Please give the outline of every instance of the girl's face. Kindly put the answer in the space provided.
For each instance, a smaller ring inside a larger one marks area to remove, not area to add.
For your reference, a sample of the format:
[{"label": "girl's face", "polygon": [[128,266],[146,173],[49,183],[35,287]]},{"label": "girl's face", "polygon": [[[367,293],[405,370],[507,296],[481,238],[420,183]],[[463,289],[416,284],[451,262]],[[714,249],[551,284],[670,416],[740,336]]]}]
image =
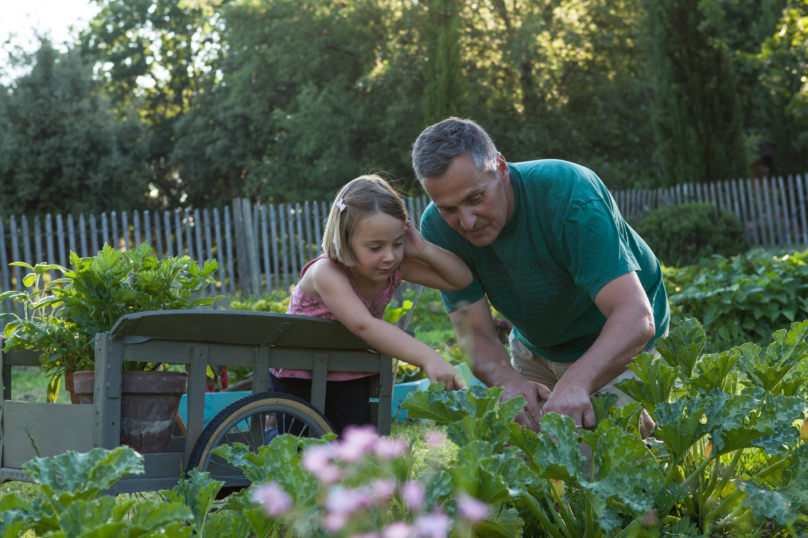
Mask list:
[{"label": "girl's face", "polygon": [[350,241],[350,248],[359,265],[350,268],[353,274],[374,282],[384,282],[389,280],[390,275],[402,262],[404,250],[405,222],[383,212],[377,212],[360,219],[355,226]]}]

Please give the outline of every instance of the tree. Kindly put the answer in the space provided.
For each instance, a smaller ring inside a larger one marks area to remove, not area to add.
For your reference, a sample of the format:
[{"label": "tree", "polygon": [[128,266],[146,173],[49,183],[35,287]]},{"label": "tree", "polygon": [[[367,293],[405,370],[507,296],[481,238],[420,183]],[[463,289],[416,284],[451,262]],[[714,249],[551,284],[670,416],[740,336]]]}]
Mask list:
[{"label": "tree", "polygon": [[650,68],[654,76],[655,92],[652,115],[658,146],[657,150],[664,184],[717,181],[745,175],[748,169],[743,134],[743,118],[738,93],[738,82],[726,52],[711,43],[712,35],[703,29],[704,15],[699,9],[699,0],[649,0],[646,4],[648,12],[649,36],[651,41]]},{"label": "tree", "polygon": [[0,86],[0,203],[6,213],[72,213],[117,210],[142,207],[145,202],[147,189],[145,163],[144,130],[136,113],[124,110],[121,119],[117,120],[101,90],[101,85],[93,80],[92,67],[84,62],[78,50],[72,49],[63,55],[44,39],[35,53],[22,59],[30,68],[30,73],[20,76],[8,86]]},{"label": "tree", "polygon": [[462,88],[464,84],[461,55],[460,28],[461,24],[460,15],[462,4],[459,0],[431,0],[423,3],[428,9],[428,24],[425,31],[426,50],[428,62],[425,67],[426,83],[423,102],[425,125],[434,124],[450,116],[459,114],[462,106]]}]

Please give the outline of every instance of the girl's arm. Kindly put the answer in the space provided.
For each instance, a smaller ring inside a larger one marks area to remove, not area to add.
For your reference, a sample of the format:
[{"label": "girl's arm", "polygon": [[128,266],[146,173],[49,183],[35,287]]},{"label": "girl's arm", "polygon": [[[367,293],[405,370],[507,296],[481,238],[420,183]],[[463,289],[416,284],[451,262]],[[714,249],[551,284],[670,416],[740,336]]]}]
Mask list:
[{"label": "girl's arm", "polygon": [[431,382],[443,382],[446,390],[465,390],[466,386],[461,376],[449,362],[428,346],[412,337],[394,325],[373,317],[367,308],[353,290],[346,273],[332,261],[328,260],[314,265],[309,269],[314,287],[328,308],[341,323],[375,349],[381,352],[423,369]]},{"label": "girl's arm", "polygon": [[465,288],[471,284],[473,279],[470,269],[458,256],[427,241],[423,237],[411,222],[405,222],[404,258],[401,265],[403,280],[446,291],[453,291]]}]

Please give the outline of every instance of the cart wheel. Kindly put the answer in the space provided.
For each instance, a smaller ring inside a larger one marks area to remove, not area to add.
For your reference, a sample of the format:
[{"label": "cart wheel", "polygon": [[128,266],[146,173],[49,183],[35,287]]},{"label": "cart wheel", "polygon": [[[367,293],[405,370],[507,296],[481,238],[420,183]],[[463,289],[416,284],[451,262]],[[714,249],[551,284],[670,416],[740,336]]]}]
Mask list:
[{"label": "cart wheel", "polygon": [[[323,414],[307,402],[294,396],[278,392],[266,392],[248,396],[234,402],[217,414],[205,428],[195,444],[189,459],[187,469],[197,468],[201,471],[210,472],[212,478],[224,479],[240,488],[250,484],[239,469],[230,465],[222,458],[212,454],[212,450],[219,446],[241,443],[251,447],[256,454],[259,447],[267,445],[278,435],[287,433],[303,437],[320,437],[325,434],[333,432],[333,428]],[[232,492],[234,488],[228,487],[228,493]]]}]

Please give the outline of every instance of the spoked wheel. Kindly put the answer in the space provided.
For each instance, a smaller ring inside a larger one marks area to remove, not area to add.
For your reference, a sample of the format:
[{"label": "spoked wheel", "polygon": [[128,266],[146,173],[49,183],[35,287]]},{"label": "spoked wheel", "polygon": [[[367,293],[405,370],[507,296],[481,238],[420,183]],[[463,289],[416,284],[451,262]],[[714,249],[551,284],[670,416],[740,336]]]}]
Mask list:
[{"label": "spoked wheel", "polygon": [[267,392],[248,396],[232,403],[215,416],[205,428],[198,439],[190,456],[187,469],[197,468],[201,471],[209,472],[212,478],[227,481],[222,493],[229,494],[236,490],[249,485],[241,470],[228,464],[223,458],[212,454],[212,450],[219,446],[241,443],[249,447],[256,453],[261,446],[269,445],[276,436],[287,433],[303,437],[320,437],[327,433],[333,432],[333,428],[323,414],[304,400],[288,394],[277,392]]}]

